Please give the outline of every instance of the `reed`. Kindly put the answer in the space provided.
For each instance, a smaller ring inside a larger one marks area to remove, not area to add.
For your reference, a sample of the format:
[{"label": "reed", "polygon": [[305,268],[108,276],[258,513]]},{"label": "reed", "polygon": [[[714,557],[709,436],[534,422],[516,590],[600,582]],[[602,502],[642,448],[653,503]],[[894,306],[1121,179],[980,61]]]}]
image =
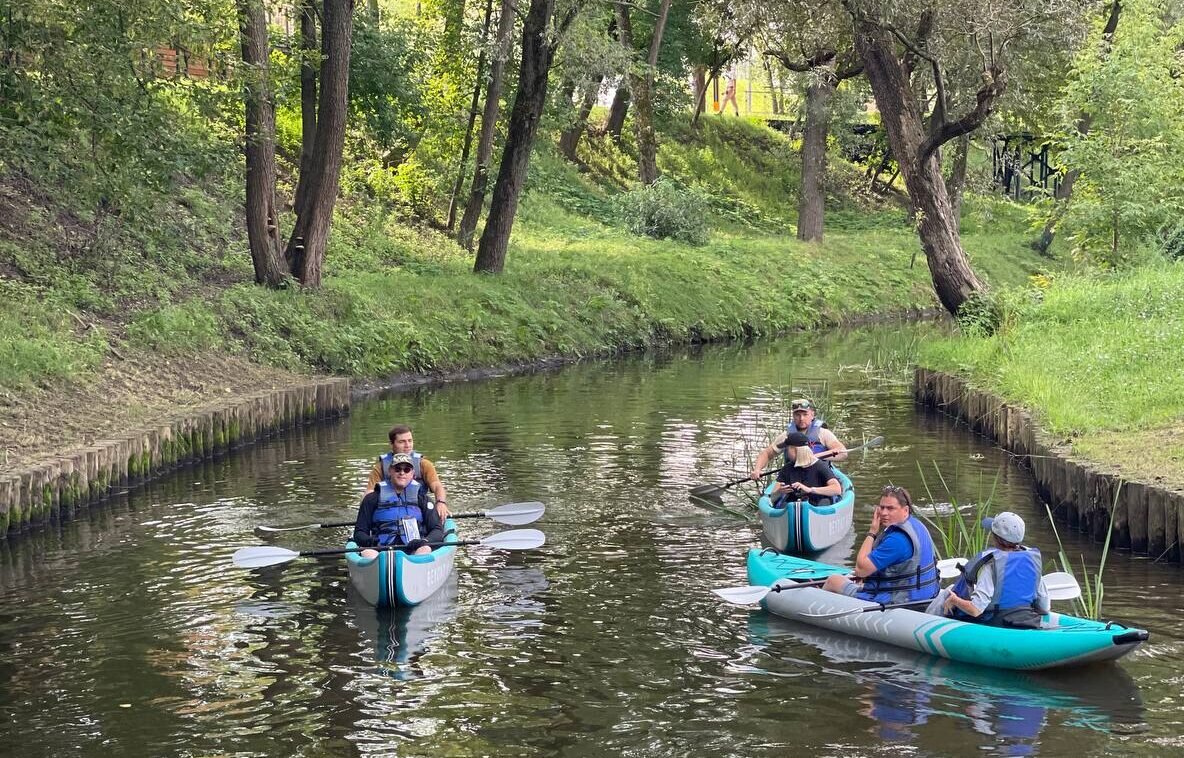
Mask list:
[{"label": "reed", "polygon": [[[980,496],[972,506],[963,506],[959,504],[938,464],[934,460],[933,467],[937,478],[945,492],[945,500],[940,502],[934,497],[923,467],[917,463],[923,486],[930,504],[926,506],[915,504],[914,513],[928,525],[937,538],[941,554],[945,557],[972,556],[984,549],[987,541],[987,532],[980,526],[983,518],[991,513],[991,506],[998,484],[1000,472],[997,472],[989,492],[985,498]],[[932,514],[926,515],[924,508],[929,508]],[[980,495],[983,489],[980,476]]]},{"label": "reed", "polygon": [[1045,503],[1045,509],[1058,544],[1058,557],[1062,570],[1076,577],[1082,589],[1081,597],[1074,601],[1079,615],[1095,620],[1101,617],[1104,590],[1103,575],[1108,556],[1112,533],[1121,490],[1124,483],[1120,479],[1112,504],[1107,532],[1105,538],[1101,557],[1096,571],[1091,573],[1086,563],[1084,555],[1079,556],[1081,563],[1081,573],[1078,577],[1066,553],[1050,508]]}]

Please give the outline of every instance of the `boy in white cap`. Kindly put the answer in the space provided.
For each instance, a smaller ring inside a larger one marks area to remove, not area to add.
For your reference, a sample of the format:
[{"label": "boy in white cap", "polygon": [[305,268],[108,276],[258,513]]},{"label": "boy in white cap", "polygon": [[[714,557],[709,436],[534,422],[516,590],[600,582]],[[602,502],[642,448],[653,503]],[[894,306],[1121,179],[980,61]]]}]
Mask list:
[{"label": "boy in white cap", "polygon": [[1002,512],[993,518],[985,518],[981,525],[990,531],[991,544],[961,568],[962,575],[952,587],[944,590],[928,608],[928,612],[961,620],[1006,627],[1039,628],[1041,617],[1050,611],[1050,603],[1041,575],[1041,558],[1039,550],[1021,545],[1026,530],[1022,518],[1011,512]]}]

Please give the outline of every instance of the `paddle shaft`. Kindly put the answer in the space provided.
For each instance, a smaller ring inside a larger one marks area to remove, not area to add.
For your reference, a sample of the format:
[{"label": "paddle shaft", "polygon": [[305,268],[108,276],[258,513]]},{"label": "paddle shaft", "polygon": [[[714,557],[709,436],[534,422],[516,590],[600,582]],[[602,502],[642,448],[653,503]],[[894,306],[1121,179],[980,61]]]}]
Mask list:
[{"label": "paddle shaft", "polygon": [[[821,460],[836,455],[840,452],[850,453],[869,446],[874,447],[883,442],[883,437],[878,437],[866,443],[840,451],[832,450],[828,450],[818,453],[815,457]],[[708,491],[720,491],[728,489],[744,482],[753,480],[750,476],[745,476],[718,486],[702,488]],[[782,469],[778,468],[762,472],[758,478],[764,478],[777,473]]]},{"label": "paddle shaft", "polygon": [[[313,557],[343,555],[348,553],[361,552],[365,550],[386,551],[398,550],[406,546],[400,545],[388,545],[384,546],[377,546],[306,551],[300,551],[298,557]],[[432,547],[451,546],[467,546],[484,544],[482,540],[459,540],[461,541],[424,543],[424,546]]]},{"label": "paddle shaft", "polygon": [[[455,519],[482,518],[486,516],[485,511],[480,512],[451,514],[448,518]],[[335,528],[355,526],[355,521],[347,522],[321,523],[315,525],[320,528]]]}]

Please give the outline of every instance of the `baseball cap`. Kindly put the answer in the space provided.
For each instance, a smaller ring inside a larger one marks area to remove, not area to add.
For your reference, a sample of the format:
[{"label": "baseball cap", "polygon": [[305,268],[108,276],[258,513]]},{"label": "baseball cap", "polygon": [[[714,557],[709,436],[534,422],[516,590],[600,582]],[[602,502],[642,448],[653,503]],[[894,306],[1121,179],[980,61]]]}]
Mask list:
[{"label": "baseball cap", "polygon": [[410,455],[403,453],[398,454],[394,454],[391,459],[390,464],[393,468],[394,465],[401,464],[414,465]]},{"label": "baseball cap", "polygon": [[809,439],[804,433],[794,431],[787,434],[785,441],[787,447],[800,447],[809,445]]},{"label": "baseball cap", "polygon": [[1017,544],[1022,543],[1025,533],[1025,524],[1021,517],[1011,512],[1002,512],[993,517],[984,518],[981,525],[1008,543]]}]

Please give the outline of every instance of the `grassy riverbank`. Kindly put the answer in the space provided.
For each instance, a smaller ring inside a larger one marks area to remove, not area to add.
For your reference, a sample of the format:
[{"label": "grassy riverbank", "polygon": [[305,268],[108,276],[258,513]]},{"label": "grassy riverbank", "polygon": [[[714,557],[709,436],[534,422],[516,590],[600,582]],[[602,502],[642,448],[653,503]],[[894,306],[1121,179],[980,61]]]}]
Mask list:
[{"label": "grassy riverbank", "polygon": [[1045,429],[1072,442],[1074,454],[1118,467],[1124,477],[1184,487],[1184,375],[1180,370],[1184,330],[1184,264],[1167,264],[1117,274],[1057,277],[1042,289],[1016,290],[1006,298],[1004,328],[992,337],[956,336],[922,346],[919,359],[924,366],[966,375],[978,386],[1032,409]]},{"label": "grassy riverbank", "polygon": [[[158,363],[188,368],[194,385],[203,384],[205,355],[220,355],[222,376],[228,360],[268,369],[267,377],[318,372],[369,378],[531,361],[550,356],[584,356],[666,342],[736,338],[935,304],[927,267],[900,203],[858,196],[864,179],[853,167],[838,163],[832,173],[832,204],[825,243],[805,246],[792,239],[797,158],[785,137],[761,126],[721,119],[709,121],[700,135],[685,131],[662,146],[662,166],[672,178],[705,194],[712,234],[703,246],[635,237],[622,230],[614,201],[632,170],[630,159],[604,142],[589,143],[583,172],[544,149],[537,156],[503,276],[472,275],[472,257],[437,231],[407,224],[397,210],[377,203],[347,174],[326,264],[326,285],[321,291],[267,291],[253,285],[237,210],[237,186],[230,181],[189,188],[152,219],[110,219],[33,201],[9,187],[0,199],[11,213],[1,236],[0,386],[8,400],[0,410],[0,425],[16,423],[7,409],[19,406],[22,419],[84,416],[75,431],[87,437],[109,414],[86,421],[87,408],[66,412],[78,386],[104,383],[112,370]],[[1018,284],[1048,263],[1026,248],[1023,214],[1005,201],[971,197],[965,215],[966,245],[978,270],[997,285]],[[85,236],[105,244],[102,258],[66,249],[72,237]],[[139,382],[175,382],[172,372],[141,371]],[[37,435],[8,454],[27,459]],[[210,380],[218,392],[239,391]]]}]

